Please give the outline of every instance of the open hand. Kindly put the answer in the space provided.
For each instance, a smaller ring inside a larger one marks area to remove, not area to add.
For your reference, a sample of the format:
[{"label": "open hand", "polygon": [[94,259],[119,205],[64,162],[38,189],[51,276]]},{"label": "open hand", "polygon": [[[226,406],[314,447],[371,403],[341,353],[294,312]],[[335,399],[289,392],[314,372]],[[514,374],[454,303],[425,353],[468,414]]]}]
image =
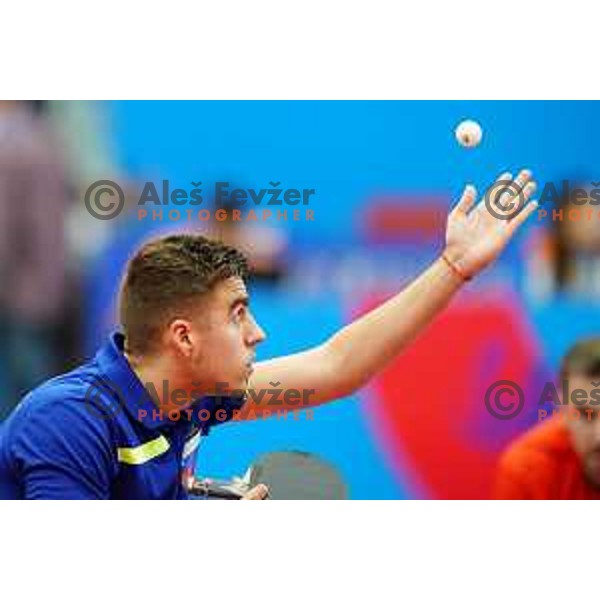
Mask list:
[{"label": "open hand", "polygon": [[467,185],[461,199],[448,218],[445,255],[465,277],[470,278],[496,259],[517,230],[533,212],[537,207],[537,202],[529,201],[537,186],[531,179],[531,172],[523,169],[514,181],[509,173],[502,174],[479,203],[475,205],[477,194],[474,186]]}]

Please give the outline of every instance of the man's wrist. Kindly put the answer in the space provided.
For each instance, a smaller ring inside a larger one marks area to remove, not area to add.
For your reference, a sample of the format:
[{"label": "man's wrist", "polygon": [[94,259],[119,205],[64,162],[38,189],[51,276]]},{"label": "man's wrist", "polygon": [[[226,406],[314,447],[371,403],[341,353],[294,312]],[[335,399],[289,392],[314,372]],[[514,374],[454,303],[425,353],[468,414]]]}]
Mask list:
[{"label": "man's wrist", "polygon": [[457,259],[448,250],[444,250],[441,255],[441,260],[454,275],[462,281],[465,282],[470,281],[472,277],[463,267]]}]

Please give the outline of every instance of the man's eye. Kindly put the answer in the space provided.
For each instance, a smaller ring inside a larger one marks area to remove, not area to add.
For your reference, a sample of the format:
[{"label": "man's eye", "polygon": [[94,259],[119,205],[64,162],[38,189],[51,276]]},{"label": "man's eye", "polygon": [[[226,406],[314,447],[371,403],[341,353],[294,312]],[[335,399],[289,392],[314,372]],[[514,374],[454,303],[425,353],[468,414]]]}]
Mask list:
[{"label": "man's eye", "polygon": [[233,315],[233,318],[235,322],[239,322],[244,318],[246,311],[244,307],[241,307],[241,308],[235,311]]}]

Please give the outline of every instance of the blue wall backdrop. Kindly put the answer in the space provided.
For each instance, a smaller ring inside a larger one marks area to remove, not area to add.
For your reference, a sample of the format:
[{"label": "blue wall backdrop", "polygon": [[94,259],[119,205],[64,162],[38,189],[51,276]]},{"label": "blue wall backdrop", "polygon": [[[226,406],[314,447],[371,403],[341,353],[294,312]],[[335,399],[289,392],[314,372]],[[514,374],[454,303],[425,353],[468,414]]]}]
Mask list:
[{"label": "blue wall backdrop", "polygon": [[[600,181],[600,104],[592,102],[115,102],[104,105],[112,123],[118,161],[127,177],[135,181],[170,179],[174,186],[189,187],[189,181],[229,180],[246,187],[268,187],[270,181],[282,181],[282,187],[315,188],[315,222],[273,222],[290,236],[291,255],[296,271],[320,253],[342,256],[371,252],[360,236],[361,216],[374,196],[393,195],[397,201],[430,195],[440,197],[449,207],[468,181],[483,189],[501,172],[530,166],[541,183],[566,177]],[[353,498],[412,497],[415,469],[387,452],[370,413],[371,397],[366,393],[316,410],[314,421],[277,420],[224,426],[206,438],[199,469],[203,475],[226,476],[242,473],[256,455],[267,450],[295,448],[318,452],[338,466],[348,480]],[[310,295],[291,287],[253,287],[253,309],[270,336],[258,353],[264,358],[297,350],[322,341],[350,318],[356,298],[326,285]],[[542,226],[535,222],[518,238],[517,243],[495,272],[506,288],[520,295],[520,309],[541,350],[540,359],[553,369],[567,346],[581,334],[598,333],[600,322],[597,305],[561,300],[534,305],[521,291],[526,275],[522,263],[526,239]],[[115,233],[109,252],[90,265],[88,287],[90,307],[87,342],[90,350],[114,324],[112,303],[122,265],[134,247],[152,232],[169,231],[170,224],[146,222],[124,225]],[[387,256],[385,270],[409,264],[421,265],[432,259],[444,236],[441,230],[437,246],[428,240]],[[454,140],[454,127],[466,117],[480,122],[485,133],[480,148],[463,150]],[[384,263],[372,258],[368,269],[375,281]],[[450,360],[452,356],[440,349],[440,360]]]}]

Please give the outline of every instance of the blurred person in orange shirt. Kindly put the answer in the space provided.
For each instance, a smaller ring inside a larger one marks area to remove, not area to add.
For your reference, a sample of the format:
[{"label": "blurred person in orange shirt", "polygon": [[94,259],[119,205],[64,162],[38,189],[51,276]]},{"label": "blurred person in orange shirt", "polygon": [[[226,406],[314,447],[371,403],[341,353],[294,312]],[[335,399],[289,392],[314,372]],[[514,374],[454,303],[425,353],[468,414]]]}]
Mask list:
[{"label": "blurred person in orange shirt", "polygon": [[5,416],[21,395],[61,366],[56,360],[57,350],[53,342],[65,308],[66,292],[65,270],[66,250],[64,223],[69,193],[57,146],[54,142],[38,104],[31,102],[1,101],[0,107],[0,334],[2,341],[0,348],[0,420]]},{"label": "blurred person in orange shirt", "polygon": [[499,465],[493,495],[494,499],[600,499],[600,337],[577,343],[565,357],[561,369],[561,382],[567,382],[570,398],[565,401],[560,391],[561,408],[559,413],[538,424],[515,441],[502,456]]}]

